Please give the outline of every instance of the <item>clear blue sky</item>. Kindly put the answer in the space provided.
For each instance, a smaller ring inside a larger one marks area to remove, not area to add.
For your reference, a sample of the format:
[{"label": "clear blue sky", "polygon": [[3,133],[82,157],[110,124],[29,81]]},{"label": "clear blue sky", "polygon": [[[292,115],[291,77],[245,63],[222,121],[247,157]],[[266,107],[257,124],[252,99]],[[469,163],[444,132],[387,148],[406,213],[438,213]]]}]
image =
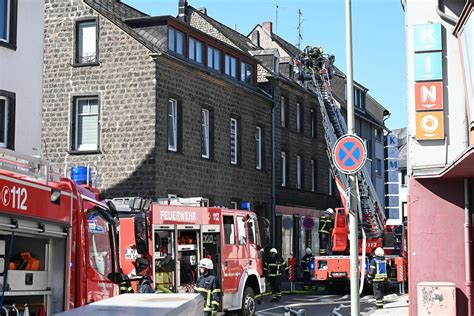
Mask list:
[{"label": "clear blue sky", "polygon": [[[406,73],[404,15],[399,0],[352,0],[354,79],[367,88],[372,96],[392,113],[386,124],[391,129],[406,127]],[[336,55],[336,64],[342,71],[346,70],[345,49],[345,0],[240,0],[236,1],[220,0],[188,0],[188,4],[196,8],[206,7],[211,17],[230,27],[236,26],[238,31],[247,36],[255,25],[267,21],[272,21],[277,34],[293,44],[297,44],[298,9],[302,9],[303,15],[302,34],[303,38],[301,47],[318,45],[323,47],[325,52]],[[178,12],[178,0],[122,0],[126,3],[150,15],[169,15],[176,16]],[[276,5],[278,5],[278,26],[275,25],[276,15]]]}]

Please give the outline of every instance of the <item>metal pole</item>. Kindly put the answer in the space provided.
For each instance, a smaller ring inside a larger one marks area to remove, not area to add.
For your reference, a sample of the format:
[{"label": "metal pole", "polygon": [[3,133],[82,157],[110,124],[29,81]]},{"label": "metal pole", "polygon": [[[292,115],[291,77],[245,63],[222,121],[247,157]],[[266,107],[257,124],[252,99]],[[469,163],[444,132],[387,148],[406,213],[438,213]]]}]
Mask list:
[{"label": "metal pole", "polygon": [[[350,240],[350,272],[351,270],[350,281],[351,309],[351,316],[360,316],[359,276],[358,239],[358,216],[357,212],[358,202],[356,194],[357,190],[356,186],[357,186],[355,175],[349,175],[350,198],[349,220]],[[351,5],[351,0],[346,0],[346,52],[347,74],[347,107],[348,129],[348,134],[355,134],[354,113],[353,73],[352,54],[352,28]]]}]

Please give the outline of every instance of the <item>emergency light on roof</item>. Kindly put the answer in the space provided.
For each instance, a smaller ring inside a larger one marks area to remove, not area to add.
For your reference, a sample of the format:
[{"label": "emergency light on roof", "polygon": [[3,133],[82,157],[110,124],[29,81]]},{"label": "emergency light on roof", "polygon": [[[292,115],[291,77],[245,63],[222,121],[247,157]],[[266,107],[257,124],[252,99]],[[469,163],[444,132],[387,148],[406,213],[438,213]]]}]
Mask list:
[{"label": "emergency light on roof", "polygon": [[246,201],[243,201],[241,204],[241,209],[244,210],[250,210],[250,202]]},{"label": "emergency light on roof", "polygon": [[[91,185],[92,181],[91,180],[91,169],[85,166],[77,166],[71,168],[71,178],[75,183],[79,185],[86,184]],[[88,181],[89,179],[89,183],[87,183]]]}]

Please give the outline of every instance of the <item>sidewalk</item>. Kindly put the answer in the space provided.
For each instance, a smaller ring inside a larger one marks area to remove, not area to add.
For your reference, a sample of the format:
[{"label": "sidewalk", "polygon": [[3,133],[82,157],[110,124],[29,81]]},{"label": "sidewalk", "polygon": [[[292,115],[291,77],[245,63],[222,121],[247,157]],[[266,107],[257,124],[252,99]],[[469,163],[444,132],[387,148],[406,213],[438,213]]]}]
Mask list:
[{"label": "sidewalk", "polygon": [[398,296],[397,294],[391,294],[386,296],[385,297],[385,304],[383,309],[374,310],[367,313],[366,315],[376,316],[381,315],[404,316],[408,315],[408,305],[407,301],[409,296],[406,294]]}]

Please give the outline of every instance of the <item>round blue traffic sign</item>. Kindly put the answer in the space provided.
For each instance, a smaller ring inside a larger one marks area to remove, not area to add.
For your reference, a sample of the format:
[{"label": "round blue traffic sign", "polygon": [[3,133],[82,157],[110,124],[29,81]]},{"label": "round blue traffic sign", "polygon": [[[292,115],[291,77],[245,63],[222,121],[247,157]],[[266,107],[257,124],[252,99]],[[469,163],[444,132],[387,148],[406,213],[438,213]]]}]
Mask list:
[{"label": "round blue traffic sign", "polygon": [[337,169],[346,174],[353,174],[358,172],[364,165],[366,161],[367,156],[367,152],[364,141],[359,137],[355,135],[345,135],[338,139],[334,146],[332,154],[334,163]]}]

